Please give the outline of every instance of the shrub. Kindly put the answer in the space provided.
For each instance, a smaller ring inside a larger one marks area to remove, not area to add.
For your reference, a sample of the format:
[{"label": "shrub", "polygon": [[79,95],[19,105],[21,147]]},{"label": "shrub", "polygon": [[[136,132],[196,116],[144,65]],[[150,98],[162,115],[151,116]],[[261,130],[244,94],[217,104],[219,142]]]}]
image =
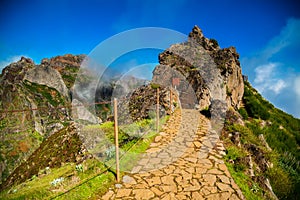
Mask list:
[{"label": "shrub", "polygon": [[274,166],[274,167],[269,169],[268,172],[268,176],[270,180],[272,187],[275,193],[279,199],[289,199],[289,195],[292,191],[293,190],[293,186],[289,176],[280,166]]},{"label": "shrub", "polygon": [[247,120],[248,118],[248,114],[245,108],[241,108],[237,111],[240,113],[243,118],[243,119]]},{"label": "shrub", "polygon": [[212,38],[212,39],[209,40],[213,45],[214,48],[218,47],[219,45],[217,41],[218,40],[216,40]]},{"label": "shrub", "polygon": [[160,85],[155,83],[151,83],[151,88],[154,89],[160,88]]},{"label": "shrub", "polygon": [[255,118],[260,118],[264,120],[268,120],[270,118],[270,114],[266,108],[253,96],[249,96],[251,97],[246,97],[244,98],[246,105],[245,105],[248,115]]},{"label": "shrub", "polygon": [[115,146],[112,146],[105,151],[106,161],[107,161],[115,157],[116,153],[115,155],[116,148],[115,150]]},{"label": "shrub", "polygon": [[226,161],[233,160],[238,160],[236,159],[241,158],[245,156],[245,153],[238,148],[234,146],[230,146],[229,148],[228,146],[226,157],[225,155],[225,159]]}]

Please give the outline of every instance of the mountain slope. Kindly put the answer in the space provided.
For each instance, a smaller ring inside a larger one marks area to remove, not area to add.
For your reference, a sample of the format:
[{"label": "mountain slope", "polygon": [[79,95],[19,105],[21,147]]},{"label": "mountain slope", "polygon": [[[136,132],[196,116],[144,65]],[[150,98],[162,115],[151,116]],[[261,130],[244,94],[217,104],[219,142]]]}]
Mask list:
[{"label": "mountain slope", "polygon": [[42,61],[41,65],[35,65],[32,60],[22,57],[20,61],[11,64],[3,69],[0,79],[0,137],[2,138],[0,142],[0,181],[2,181],[22,162],[36,149],[43,140],[64,127],[67,126],[70,120],[71,112],[69,108],[61,108],[57,109],[56,107],[67,107],[71,105],[69,90],[65,84],[73,84],[76,76],[75,72],[79,69],[80,63],[84,57],[78,56],[66,55]]},{"label": "mountain slope", "polygon": [[223,139],[226,145],[227,153],[225,158],[233,176],[238,180],[239,186],[245,188],[243,192],[248,192],[251,198],[254,190],[259,198],[276,198],[276,196],[280,199],[300,199],[299,189],[300,185],[300,154],[299,150],[300,142],[300,120],[276,108],[262,97],[248,82],[246,82],[243,100],[245,107],[239,109],[239,114],[233,111],[228,111],[226,123],[223,133]]}]

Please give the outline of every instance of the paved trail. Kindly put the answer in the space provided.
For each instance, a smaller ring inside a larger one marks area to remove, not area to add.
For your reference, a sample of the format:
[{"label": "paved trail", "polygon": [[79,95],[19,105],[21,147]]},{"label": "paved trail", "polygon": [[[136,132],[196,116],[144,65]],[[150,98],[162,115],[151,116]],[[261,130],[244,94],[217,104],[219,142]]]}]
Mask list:
[{"label": "paved trail", "polygon": [[122,182],[116,187],[110,189],[101,199],[105,200],[114,199],[151,199],[155,200],[192,199],[198,200],[205,199],[217,200],[218,199],[225,200],[244,199],[240,190],[233,180],[222,158],[225,153],[224,148],[221,141],[218,141],[215,147],[209,154],[204,156],[200,153],[201,147],[205,146],[209,147],[208,136],[206,135],[208,127],[207,119],[194,110],[183,109],[176,111],[167,124],[153,142],[147,152],[128,175],[124,176]]}]

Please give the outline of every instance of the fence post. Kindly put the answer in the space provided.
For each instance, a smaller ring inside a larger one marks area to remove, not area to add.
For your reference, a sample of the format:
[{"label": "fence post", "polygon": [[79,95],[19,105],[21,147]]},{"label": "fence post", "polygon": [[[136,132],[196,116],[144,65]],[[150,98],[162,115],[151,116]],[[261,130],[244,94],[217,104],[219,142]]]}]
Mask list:
[{"label": "fence post", "polygon": [[172,88],[170,86],[170,115],[172,112]]},{"label": "fence post", "polygon": [[116,159],[116,174],[117,182],[121,181],[120,180],[119,173],[120,173],[119,168],[119,150],[118,133],[118,120],[117,103],[117,98],[114,98],[114,127],[115,139],[115,143]]},{"label": "fence post", "polygon": [[156,127],[158,133],[159,131],[159,86],[157,89],[157,98],[156,113]]}]

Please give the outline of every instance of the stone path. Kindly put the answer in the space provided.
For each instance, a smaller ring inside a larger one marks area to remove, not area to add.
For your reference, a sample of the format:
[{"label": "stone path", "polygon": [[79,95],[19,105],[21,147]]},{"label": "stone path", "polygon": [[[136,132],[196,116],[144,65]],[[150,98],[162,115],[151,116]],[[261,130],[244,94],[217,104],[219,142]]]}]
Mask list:
[{"label": "stone path", "polygon": [[212,144],[209,143],[209,136],[206,135],[208,127],[208,120],[198,112],[194,110],[186,110],[177,111],[172,116],[163,130],[154,140],[147,152],[132,170],[131,172],[124,176],[121,183],[112,188],[103,196],[99,199],[107,200],[114,199],[151,199],[156,200],[191,199],[202,200],[200,199],[214,200],[218,199],[225,200],[244,199],[240,190],[233,180],[222,158],[225,154],[225,150],[221,141],[218,141],[208,154],[201,154],[200,150],[204,148],[210,148]]}]

